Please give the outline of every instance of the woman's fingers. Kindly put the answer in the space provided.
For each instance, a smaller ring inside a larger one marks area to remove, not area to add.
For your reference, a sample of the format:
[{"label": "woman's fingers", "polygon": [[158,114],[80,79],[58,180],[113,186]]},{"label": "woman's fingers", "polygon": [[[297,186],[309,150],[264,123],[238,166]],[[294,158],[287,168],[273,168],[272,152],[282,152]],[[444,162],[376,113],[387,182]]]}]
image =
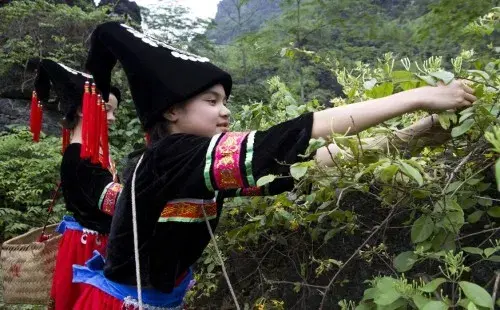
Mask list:
[{"label": "woman's fingers", "polygon": [[473,89],[468,85],[467,84],[466,82],[465,84],[463,80],[462,82],[463,88],[467,93],[472,94],[474,93],[474,89]]},{"label": "woman's fingers", "polygon": [[477,97],[468,92],[467,91],[464,95],[464,99],[470,103],[469,105],[476,101],[477,99]]}]

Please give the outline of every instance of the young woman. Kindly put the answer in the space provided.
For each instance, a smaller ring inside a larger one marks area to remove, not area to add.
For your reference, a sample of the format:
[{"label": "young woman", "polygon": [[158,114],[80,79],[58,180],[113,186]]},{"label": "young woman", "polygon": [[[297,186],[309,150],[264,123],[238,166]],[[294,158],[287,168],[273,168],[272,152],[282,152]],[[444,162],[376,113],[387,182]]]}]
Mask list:
[{"label": "young woman", "polygon": [[[93,75],[104,99],[109,89],[109,73],[118,59],[126,72],[139,118],[151,137],[152,142],[131,170],[125,181],[124,189],[115,210],[108,244],[106,260],[97,255],[84,266],[75,266],[73,282],[84,283],[85,289],[75,305],[75,309],[135,309],[139,307],[137,285],[141,285],[142,309],[180,309],[192,277],[191,267],[202,254],[210,239],[205,218],[215,230],[222,211],[224,197],[238,193],[254,194],[275,193],[291,189],[294,182],[286,178],[273,182],[267,189],[256,188],[256,179],[269,174],[289,176],[288,164],[301,161],[311,138],[328,137],[332,132],[353,134],[397,116],[418,110],[438,111],[470,106],[476,99],[469,87],[456,80],[447,86],[425,87],[396,94],[387,97],[306,114],[263,131],[241,132],[228,132],[230,112],[225,105],[232,88],[231,76],[204,58],[177,49],[148,37],[127,26],[116,23],[106,23],[97,27],[92,36],[86,67]],[[134,249],[133,222],[138,228],[138,253]],[[138,271],[134,265],[137,258],[141,263]],[[133,216],[133,205],[137,211]]]},{"label": "young woman", "polygon": [[[72,283],[72,264],[84,264],[92,255],[93,251],[97,250],[104,254],[114,209],[114,205],[121,188],[119,183],[115,166],[110,158],[107,162],[103,157],[103,151],[104,147],[100,147],[93,158],[81,158],[82,140],[82,103],[84,95],[86,81],[90,80],[91,76],[48,59],[42,59],[40,63],[35,83],[36,92],[41,102],[47,102],[49,98],[50,88],[54,88],[59,102],[59,109],[64,115],[62,123],[66,133],[71,134],[63,147],[64,151],[61,167],[61,184],[67,210],[73,213],[73,217],[65,216],[58,229],[63,235],[59,247],[51,293],[51,308],[64,310],[72,309],[79,292],[80,285]],[[107,129],[103,122],[110,124],[116,120],[114,114],[119,103],[120,93],[117,88],[112,88],[108,101],[101,105],[101,111],[94,111],[94,118],[102,117],[102,121],[92,124]],[[103,131],[94,131],[94,140],[101,140]]]}]

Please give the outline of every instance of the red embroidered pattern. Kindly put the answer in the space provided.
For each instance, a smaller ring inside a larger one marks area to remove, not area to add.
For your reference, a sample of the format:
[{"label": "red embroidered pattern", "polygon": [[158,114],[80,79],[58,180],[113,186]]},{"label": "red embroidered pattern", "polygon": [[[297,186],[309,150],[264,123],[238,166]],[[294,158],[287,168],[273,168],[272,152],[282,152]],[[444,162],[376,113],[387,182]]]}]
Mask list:
[{"label": "red embroidered pattern", "polygon": [[102,201],[101,208],[102,211],[107,214],[112,215],[114,214],[115,205],[118,197],[123,187],[121,184],[117,183],[111,183],[111,184],[107,186],[106,192]]},{"label": "red embroidered pattern", "polygon": [[227,132],[220,140],[215,151],[215,158],[213,168],[213,173],[216,185],[218,189],[228,189],[243,188],[244,184],[240,170],[240,155],[243,141],[248,134],[248,132]]},{"label": "red embroidered pattern", "polygon": [[203,206],[208,219],[214,219],[217,215],[217,205],[215,201],[208,201],[202,202],[202,200],[191,200],[193,201],[185,200],[174,201],[168,202],[161,213],[160,217],[159,222],[166,222],[170,221],[183,222],[200,222],[204,221],[204,215],[202,209]]}]

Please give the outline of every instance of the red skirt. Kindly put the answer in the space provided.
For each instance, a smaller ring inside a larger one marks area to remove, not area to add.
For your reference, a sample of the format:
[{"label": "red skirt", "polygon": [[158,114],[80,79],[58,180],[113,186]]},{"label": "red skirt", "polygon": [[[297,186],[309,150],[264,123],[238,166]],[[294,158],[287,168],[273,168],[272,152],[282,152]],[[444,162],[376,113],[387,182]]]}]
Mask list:
[{"label": "red skirt", "polygon": [[90,309],[109,310],[121,310],[125,309],[122,301],[114,297],[91,285],[87,284],[80,284],[82,290],[80,295],[78,299],[74,305],[72,309],[75,310],[86,310]]},{"label": "red skirt", "polygon": [[[93,251],[96,250],[105,255],[108,236],[98,234],[94,232],[87,232],[78,230],[66,229],[60,242],[56,263],[51,291],[51,305],[50,309],[61,310],[67,310],[72,309],[78,298],[82,293],[84,286],[83,284],[72,284],[73,272],[73,264],[82,265],[93,256]],[[86,309],[101,309],[100,306]]]},{"label": "red skirt", "polygon": [[[127,303],[104,292],[98,288],[88,284],[82,284],[82,291],[72,310],[87,310],[91,309],[108,310],[135,310],[140,308],[136,305]],[[184,306],[180,306],[175,308],[167,308],[155,307],[155,309],[163,309],[167,310],[172,309],[188,309]],[[148,310],[148,305],[143,305],[143,310]]]}]

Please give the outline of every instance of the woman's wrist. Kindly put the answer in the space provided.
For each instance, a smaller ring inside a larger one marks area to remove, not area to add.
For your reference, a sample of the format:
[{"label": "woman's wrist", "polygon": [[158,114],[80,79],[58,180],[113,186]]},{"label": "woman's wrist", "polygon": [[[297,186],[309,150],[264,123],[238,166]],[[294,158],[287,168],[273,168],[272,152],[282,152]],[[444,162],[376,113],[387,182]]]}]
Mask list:
[{"label": "woman's wrist", "polygon": [[416,88],[408,91],[413,93],[411,95],[412,100],[411,104],[412,104],[414,111],[419,110],[426,110],[430,102],[434,92],[435,88],[430,86],[423,86],[425,87]]}]

